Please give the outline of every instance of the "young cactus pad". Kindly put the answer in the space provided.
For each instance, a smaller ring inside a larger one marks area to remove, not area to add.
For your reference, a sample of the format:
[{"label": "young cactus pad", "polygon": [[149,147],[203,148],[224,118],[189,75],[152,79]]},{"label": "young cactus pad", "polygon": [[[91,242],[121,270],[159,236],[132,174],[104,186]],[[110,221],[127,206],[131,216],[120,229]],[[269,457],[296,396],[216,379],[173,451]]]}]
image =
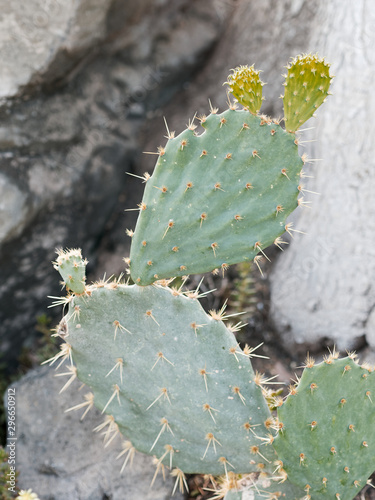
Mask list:
[{"label": "young cactus pad", "polygon": [[297,388],[291,392],[283,405],[278,411],[279,420],[284,423],[283,431],[279,433],[274,442],[274,446],[277,452],[290,481],[308,491],[313,500],[352,500],[366,484],[367,479],[375,468],[375,373],[365,366],[361,367],[349,357],[338,359],[331,356],[324,362],[315,366],[312,361],[308,362]]},{"label": "young cactus pad", "polygon": [[132,279],[138,284],[147,285],[158,279],[189,274],[209,272],[216,268],[226,269],[228,265],[252,259],[270,245],[285,232],[286,218],[297,207],[301,172],[303,161],[299,156],[295,136],[286,132],[277,124],[243,110],[230,109],[220,114],[212,113],[200,121],[206,132],[198,136],[191,126],[178,136],[169,139],[165,148],[161,151],[153,174],[147,182],[136,228],[132,241],[130,256],[130,267]]},{"label": "young cactus pad", "polygon": [[[261,463],[267,471],[277,457],[271,446],[264,446],[259,438],[268,439],[270,413],[262,394],[261,381],[253,372],[248,353],[243,352],[239,347],[234,336],[216,315],[207,316],[193,293],[185,296],[181,291],[158,285],[148,287],[130,286],[116,282],[101,282],[86,287],[85,294],[68,296],[69,310],[63,320],[66,343],[56,358],[72,359],[75,365],[70,371],[90,388],[95,406],[112,417],[106,422],[113,427],[109,434],[118,430],[132,442],[131,446],[147,454],[155,455],[162,465],[178,468],[187,473],[201,472],[218,475],[226,471],[247,472],[259,470]],[[85,397],[88,405],[92,400],[91,394]]]},{"label": "young cactus pad", "polygon": [[67,289],[75,293],[80,294],[84,293],[86,281],[85,271],[87,262],[82,260],[81,251],[80,249],[73,249],[66,252],[59,250],[58,252],[58,256],[54,264],[54,268],[59,271],[63,279],[63,282]]},{"label": "young cactus pad", "polygon": [[262,87],[264,84],[260,79],[259,75],[260,71],[256,71],[252,65],[251,67],[245,66],[241,66],[233,70],[232,74],[228,76],[228,81],[224,83],[229,86],[230,93],[236,98],[238,102],[254,114],[258,113],[261,107],[263,98],[262,95]]},{"label": "young cactus pad", "polygon": [[322,59],[315,55],[305,55],[294,58],[287,67],[288,72],[284,83],[285,91],[283,98],[284,108],[284,118],[286,130],[294,132],[313,115],[318,108],[325,100],[329,93],[330,84],[333,77],[329,73],[329,65]]}]

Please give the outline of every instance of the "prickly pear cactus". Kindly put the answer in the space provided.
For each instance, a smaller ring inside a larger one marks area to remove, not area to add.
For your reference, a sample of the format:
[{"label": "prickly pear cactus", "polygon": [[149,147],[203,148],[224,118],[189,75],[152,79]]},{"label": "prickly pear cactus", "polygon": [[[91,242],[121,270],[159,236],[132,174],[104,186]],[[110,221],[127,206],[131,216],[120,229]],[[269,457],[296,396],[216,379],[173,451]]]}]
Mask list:
[{"label": "prickly pear cactus", "polygon": [[284,84],[285,90],[283,98],[284,108],[284,118],[286,130],[290,132],[294,132],[304,123],[313,116],[318,107],[324,102],[329,93],[330,84],[333,77],[329,73],[329,65],[322,59],[315,55],[309,54],[295,57],[287,67],[286,80]]},{"label": "prickly pear cactus", "polygon": [[311,499],[318,500],[352,500],[366,484],[368,478],[375,468],[375,373],[370,367],[357,365],[354,356],[338,359],[332,354],[322,363],[315,366],[311,358],[307,360],[306,366],[298,386],[293,388],[285,402],[278,411],[279,420],[284,424],[274,442],[274,446],[286,472],[289,480],[305,490]]},{"label": "prickly pear cactus", "polygon": [[[298,122],[310,112],[303,107],[295,108],[296,90],[299,84],[305,100],[309,99],[309,109],[321,103],[315,87],[310,88],[310,80],[292,79],[291,73],[287,78],[285,94],[288,129],[294,133],[287,132],[276,122],[267,117],[256,115],[261,103],[261,84],[258,73],[254,68],[236,68],[226,83],[237,99],[247,109],[239,110],[234,106],[220,114],[212,107],[210,115],[199,118],[205,132],[198,134],[193,123],[177,137],[170,133],[166,147],[159,147],[159,155],[153,175],[145,178],[147,182],[143,199],[139,206],[140,213],[132,241],[130,256],[131,277],[138,285],[147,285],[159,279],[211,271],[216,268],[226,269],[229,265],[254,259],[258,266],[266,247],[274,243],[279,247],[284,243],[280,236],[286,231],[294,231],[285,220],[300,203],[298,196],[303,190],[300,178],[304,160],[299,156],[293,116],[298,116]],[[324,92],[330,81],[327,76],[324,82]],[[310,61],[305,61],[312,75]],[[298,61],[300,73],[304,70]],[[292,88],[292,98],[288,93]]]},{"label": "prickly pear cactus", "polygon": [[252,67],[245,66],[241,66],[234,69],[232,74],[229,75],[226,84],[228,85],[230,93],[236,98],[238,102],[254,114],[258,113],[261,107],[263,98],[262,95],[262,88],[264,84],[261,80],[259,76],[260,71],[255,70],[253,65]]},{"label": "prickly pear cactus", "polygon": [[73,249],[66,252],[59,250],[58,253],[58,257],[54,265],[55,269],[59,271],[63,279],[63,281],[68,291],[70,290],[78,294],[82,294],[85,290],[86,280],[85,271],[87,262],[82,260],[80,249]]},{"label": "prickly pear cactus", "polygon": [[[226,328],[221,320],[225,312],[206,314],[196,299],[198,292],[185,295],[181,291],[158,285],[148,287],[130,286],[116,282],[101,282],[86,287],[85,293],[69,295],[66,301],[70,307],[63,321],[65,343],[56,358],[71,359],[75,366],[66,372],[72,379],[75,375],[91,389],[80,408],[87,408],[94,403],[103,412],[108,414],[107,427],[103,427],[109,439],[119,432],[132,442],[127,446],[157,457],[159,466],[176,467],[186,473],[196,472],[218,474],[233,470],[237,472],[251,472],[270,467],[276,455],[271,446],[261,445],[268,441],[274,424],[261,390],[262,377],[254,373],[249,360],[252,350],[240,350],[233,334]],[[55,265],[60,270],[61,263],[71,259],[81,266],[85,265],[77,255],[66,252],[59,256]]]}]

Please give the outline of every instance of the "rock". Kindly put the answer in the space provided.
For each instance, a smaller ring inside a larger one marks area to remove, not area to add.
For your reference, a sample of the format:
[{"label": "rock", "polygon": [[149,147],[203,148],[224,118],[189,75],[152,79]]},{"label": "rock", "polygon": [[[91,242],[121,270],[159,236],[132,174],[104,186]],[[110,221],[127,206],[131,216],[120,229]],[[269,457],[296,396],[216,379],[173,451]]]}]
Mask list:
[{"label": "rock", "polygon": [[[150,489],[150,485],[156,469],[151,457],[136,452],[132,466],[127,465],[123,473],[120,473],[124,458],[116,461],[116,457],[122,450],[120,437],[116,437],[106,449],[103,445],[102,436],[92,430],[103,422],[103,415],[96,409],[91,409],[82,421],[80,417],[84,410],[65,413],[65,410],[82,402],[86,390],[80,390],[80,383],[74,382],[65,392],[58,393],[68,378],[55,376],[57,372],[48,366],[30,372],[14,385],[16,393],[17,431],[16,457],[19,476],[18,486],[22,489],[31,489],[38,494],[40,500],[101,500],[105,499],[120,500],[170,500],[175,480],[167,473],[165,482],[160,475]],[[177,491],[172,498],[181,500],[185,497]]]},{"label": "rock", "polygon": [[[366,326],[366,339],[370,347],[371,346],[375,351],[375,307],[373,307],[370,312],[367,319]],[[375,354],[374,357],[375,359]]]},{"label": "rock", "polygon": [[2,55],[0,98],[17,95],[22,87],[42,81],[53,65],[53,78],[56,79],[65,74],[86,51],[96,43],[104,39],[106,32],[106,16],[112,0],[88,0],[70,1],[55,0],[47,2],[43,0],[31,0],[24,4],[11,4],[5,0],[0,0],[0,48]]},{"label": "rock", "polygon": [[0,239],[4,241],[8,239],[16,236],[21,233],[25,225],[27,219],[26,216],[26,195],[6,176],[0,173]]},{"label": "rock", "polygon": [[308,234],[296,236],[278,261],[271,278],[272,316],[288,345],[334,342],[338,349],[355,349],[367,342],[375,348],[374,323],[375,289],[374,285],[375,263],[374,237],[375,231],[375,205],[373,191],[375,180],[375,163],[370,131],[375,104],[371,85],[375,77],[373,45],[374,39],[372,24],[375,17],[375,5],[369,4],[363,9],[357,4],[347,3],[344,8],[337,0],[328,4],[321,1],[318,15],[312,25],[314,40],[309,43],[332,64],[332,72],[336,77],[333,84],[333,95],[317,114],[318,120],[305,126],[317,126],[313,133],[303,139],[318,139],[314,146],[303,149],[312,158],[319,158],[323,160],[312,164],[306,169],[315,179],[307,179],[306,188],[321,194],[317,196],[306,193],[305,199],[313,200],[311,209],[301,211],[297,227]]},{"label": "rock", "polygon": [[[30,343],[38,316],[46,313],[49,302],[46,296],[61,294],[57,276],[51,265],[57,247],[83,247],[93,269],[99,243],[105,230],[112,226],[111,216],[121,197],[136,207],[141,195],[141,185],[125,173],[139,171],[135,156],[145,149],[139,142],[139,128],[159,105],[168,101],[196,69],[219,37],[224,25],[211,8],[213,0],[202,3],[183,0],[172,2],[148,0],[76,1],[62,4],[59,0],[48,2],[33,0],[23,9],[16,5],[4,4],[2,12],[8,27],[11,19],[19,25],[25,15],[32,24],[43,7],[51,13],[51,20],[44,25],[46,32],[31,48],[19,37],[14,40],[2,30],[1,40],[8,52],[2,70],[17,62],[20,73],[7,87],[7,99],[0,105],[0,156],[2,167],[0,178],[0,297],[0,352],[10,366],[15,363],[22,346]],[[122,213],[121,241],[126,242],[124,231],[137,212]],[[119,259],[123,271],[122,254]]]}]

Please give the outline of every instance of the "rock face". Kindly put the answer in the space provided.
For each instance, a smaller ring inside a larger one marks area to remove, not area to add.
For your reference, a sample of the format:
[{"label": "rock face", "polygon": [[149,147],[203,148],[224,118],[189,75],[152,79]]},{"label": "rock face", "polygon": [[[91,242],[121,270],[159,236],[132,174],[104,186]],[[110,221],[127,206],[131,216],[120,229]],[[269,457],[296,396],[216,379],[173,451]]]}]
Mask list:
[{"label": "rock face", "polygon": [[[170,500],[175,480],[167,474],[165,482],[160,474],[151,489],[150,484],[156,470],[151,458],[139,453],[135,454],[132,466],[127,465],[122,474],[120,473],[124,457],[116,461],[116,457],[122,450],[119,437],[116,437],[108,447],[104,447],[100,433],[93,433],[93,429],[103,422],[103,415],[96,409],[91,409],[81,422],[80,417],[84,410],[64,414],[65,410],[82,402],[84,391],[79,391],[80,384],[76,383],[58,395],[66,380],[55,376],[56,372],[50,368],[41,368],[30,372],[19,382],[15,384],[17,407],[17,443],[16,447],[17,469],[20,473],[18,484],[21,489],[31,489],[38,494],[40,500],[101,500],[105,499],[120,500]],[[177,491],[172,498],[181,500],[185,497]]]},{"label": "rock face", "polygon": [[[37,316],[47,311],[47,295],[59,295],[55,273],[50,265],[56,247],[82,246],[91,261],[95,258],[98,243],[120,197],[132,202],[133,184],[125,172],[138,170],[134,162],[139,150],[137,131],[153,110],[171,98],[184,81],[188,79],[214,44],[222,30],[224,19],[219,19],[211,2],[134,0],[47,2],[32,0],[23,7],[1,1],[1,42],[4,59],[1,68],[2,94],[4,98],[0,107],[0,304],[0,352],[10,365],[17,358],[21,346],[33,333]],[[126,222],[124,217],[122,229],[123,240]]]},{"label": "rock face", "polygon": [[325,343],[326,339],[332,339],[338,348],[353,349],[365,342],[375,348],[375,289],[374,285],[375,261],[374,239],[375,229],[375,205],[373,193],[375,182],[374,147],[370,132],[375,103],[372,86],[375,76],[375,62],[373,48],[375,37],[373,27],[375,16],[375,5],[335,1],[328,4],[320,1],[320,10],[314,22],[314,41],[316,49],[332,63],[332,71],[336,76],[333,86],[333,94],[321,110],[312,138],[318,138],[316,146],[308,148],[309,157],[323,159],[307,168],[314,179],[309,179],[307,189],[320,193],[320,196],[309,195],[304,197],[313,201],[311,209],[302,211],[297,226],[308,234],[296,237],[278,261],[272,275],[272,305],[274,322],[281,330],[287,343]]},{"label": "rock face", "polygon": [[2,76],[0,86],[0,98],[13,96],[20,92],[23,87],[44,81],[50,77],[54,79],[61,77],[68,70],[96,43],[104,39],[106,35],[106,22],[107,14],[111,4],[111,0],[70,0],[66,1],[56,0],[46,2],[42,0],[32,0],[24,4],[11,4],[4,0],[0,0],[0,50],[2,54]]}]

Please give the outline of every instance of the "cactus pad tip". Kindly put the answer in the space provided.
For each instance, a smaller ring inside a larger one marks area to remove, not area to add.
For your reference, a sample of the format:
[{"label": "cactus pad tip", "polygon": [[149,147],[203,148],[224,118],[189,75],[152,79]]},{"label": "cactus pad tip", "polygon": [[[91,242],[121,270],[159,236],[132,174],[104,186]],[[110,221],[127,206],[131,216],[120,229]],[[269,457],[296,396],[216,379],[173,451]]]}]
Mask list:
[{"label": "cactus pad tip", "polygon": [[71,249],[67,250],[57,249],[57,258],[53,265],[55,269],[59,272],[63,279],[65,285],[68,289],[77,294],[83,294],[85,291],[86,276],[85,275],[87,260],[82,260],[81,249]]},{"label": "cactus pad tip", "polygon": [[287,72],[284,85],[285,91],[283,98],[284,106],[284,118],[287,131],[294,132],[304,123],[313,116],[315,111],[325,100],[329,93],[329,89],[333,76],[329,73],[330,65],[324,59],[312,54],[303,54],[292,59],[286,68]]},{"label": "cactus pad tip", "polygon": [[227,81],[223,83],[229,86],[229,92],[236,98],[238,102],[254,114],[258,114],[264,99],[262,96],[262,88],[264,84],[261,80],[259,76],[260,71],[254,69],[254,65],[250,66],[240,66],[232,70],[232,74],[229,75]]}]

